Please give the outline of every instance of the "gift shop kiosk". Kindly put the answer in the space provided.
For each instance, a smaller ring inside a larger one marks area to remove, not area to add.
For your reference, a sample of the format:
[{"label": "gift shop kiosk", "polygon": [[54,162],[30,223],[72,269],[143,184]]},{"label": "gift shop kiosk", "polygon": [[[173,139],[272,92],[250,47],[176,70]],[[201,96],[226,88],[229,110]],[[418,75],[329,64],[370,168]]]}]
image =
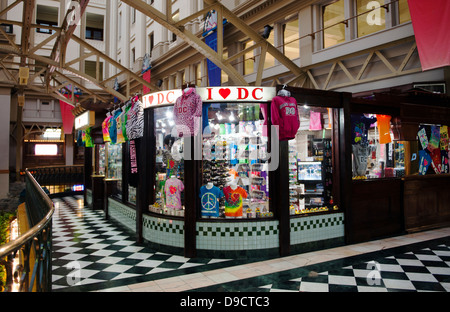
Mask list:
[{"label": "gift shop kiosk", "polygon": [[344,102],[349,98],[348,94],[289,87],[201,87],[185,86],[181,89],[165,91],[144,95],[141,100],[143,132],[140,138],[123,143],[122,159],[108,154],[108,163],[121,163],[124,190],[134,181],[136,196],[135,203],[117,198],[107,198],[109,216],[136,231],[138,241],[144,240],[160,250],[190,257],[247,257],[288,255],[292,252],[306,251],[344,244],[344,214],[340,206],[341,154]]},{"label": "gift shop kiosk", "polygon": [[348,108],[348,112],[346,158],[347,166],[352,166],[352,178],[347,180],[343,187],[348,190],[345,200],[346,212],[346,238],[349,244],[394,235],[442,226],[448,226],[450,222],[450,187],[448,129],[450,118],[450,97],[415,88],[411,85],[398,90],[387,90],[373,91],[370,95],[363,98],[353,98]]}]

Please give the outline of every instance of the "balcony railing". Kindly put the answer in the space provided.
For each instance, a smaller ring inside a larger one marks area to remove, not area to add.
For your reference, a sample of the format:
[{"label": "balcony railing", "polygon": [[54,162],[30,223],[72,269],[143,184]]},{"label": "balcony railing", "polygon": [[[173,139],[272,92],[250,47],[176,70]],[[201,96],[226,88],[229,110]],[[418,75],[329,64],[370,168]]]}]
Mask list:
[{"label": "balcony railing", "polygon": [[72,188],[75,186],[79,186],[83,185],[84,181],[84,166],[59,166],[57,167],[44,167],[29,169],[30,172],[39,184],[44,190],[48,190],[50,194],[61,193],[75,191],[77,191]]},{"label": "balcony railing", "polygon": [[19,254],[22,262],[18,267],[22,268],[16,271],[20,273],[19,287],[18,291],[25,292],[43,292],[52,291],[52,219],[55,209],[52,201],[44,191],[29,171],[25,171],[26,189],[26,198],[25,202],[26,212],[29,229],[23,234],[16,239],[0,247],[0,261],[5,265],[7,274],[7,283],[5,291],[12,291],[13,275],[12,269],[14,260]]}]

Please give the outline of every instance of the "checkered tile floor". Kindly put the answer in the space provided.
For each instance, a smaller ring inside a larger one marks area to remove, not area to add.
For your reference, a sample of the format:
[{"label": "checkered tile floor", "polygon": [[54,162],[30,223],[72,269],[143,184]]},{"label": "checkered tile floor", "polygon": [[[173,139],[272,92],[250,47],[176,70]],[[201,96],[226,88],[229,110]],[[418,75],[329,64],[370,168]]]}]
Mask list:
[{"label": "checkered tile floor", "polygon": [[450,292],[450,248],[448,244],[441,244],[430,248],[426,248],[377,259],[317,273],[309,271],[308,275],[279,281],[258,287],[262,290],[274,292],[278,291],[331,292],[415,292],[427,291]]},{"label": "checkered tile floor", "polygon": [[[82,199],[73,197],[54,199],[56,210],[53,220],[53,291],[88,291],[111,288],[180,275],[217,269],[247,263],[244,261],[216,259],[191,259],[156,251],[143,244],[136,244],[134,234],[115,223],[104,219],[104,213],[83,207]],[[450,292],[450,236],[440,238],[329,261],[230,282],[225,282],[210,286],[192,289],[195,292],[356,292]]]},{"label": "checkered tile floor", "polygon": [[390,248],[309,265],[231,282],[190,290],[194,292],[285,292],[394,292],[450,292],[450,236]]},{"label": "checkered tile floor", "polygon": [[180,256],[158,252],[149,248],[144,244],[136,243],[135,238],[131,233],[110,221],[104,219],[104,212],[83,207],[82,197],[67,197],[54,199],[56,210],[53,219],[53,277],[53,290],[91,285],[91,289],[95,289],[95,283],[108,283],[113,287],[114,281],[125,280],[137,281],[141,277],[164,272],[168,272],[228,261],[221,259],[205,259],[199,258],[191,259]]}]

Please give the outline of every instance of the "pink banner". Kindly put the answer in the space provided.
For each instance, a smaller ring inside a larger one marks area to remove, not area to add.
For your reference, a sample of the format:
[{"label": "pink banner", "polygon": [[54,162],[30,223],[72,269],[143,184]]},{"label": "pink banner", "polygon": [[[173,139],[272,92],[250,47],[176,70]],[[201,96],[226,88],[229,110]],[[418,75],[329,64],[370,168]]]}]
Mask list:
[{"label": "pink banner", "polygon": [[72,134],[73,130],[75,116],[71,113],[74,107],[69,104],[65,102],[60,100],[60,105],[61,115],[63,123],[64,134]]},{"label": "pink banner", "polygon": [[[148,82],[150,82],[151,76],[151,70],[147,70],[143,75],[143,79]],[[143,95],[149,94],[152,91],[149,88],[144,85],[143,88]]]},{"label": "pink banner", "polygon": [[424,71],[450,65],[450,38],[449,34],[450,24],[450,0],[435,0],[431,1],[417,0],[408,0],[411,18],[422,68]]}]

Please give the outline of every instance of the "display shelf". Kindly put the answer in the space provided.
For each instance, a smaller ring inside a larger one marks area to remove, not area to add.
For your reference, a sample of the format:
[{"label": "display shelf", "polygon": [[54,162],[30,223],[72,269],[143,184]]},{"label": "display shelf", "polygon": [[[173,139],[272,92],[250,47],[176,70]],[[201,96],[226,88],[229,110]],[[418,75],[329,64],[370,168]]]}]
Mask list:
[{"label": "display shelf", "polygon": [[290,176],[290,204],[291,202],[290,214],[293,215],[323,211],[330,211],[332,204],[332,182],[331,139],[317,139],[312,141],[311,147],[312,156],[308,159],[312,161],[295,161],[290,152],[289,166],[291,167],[295,163],[298,169],[297,177],[296,181],[292,180],[295,175]]}]

